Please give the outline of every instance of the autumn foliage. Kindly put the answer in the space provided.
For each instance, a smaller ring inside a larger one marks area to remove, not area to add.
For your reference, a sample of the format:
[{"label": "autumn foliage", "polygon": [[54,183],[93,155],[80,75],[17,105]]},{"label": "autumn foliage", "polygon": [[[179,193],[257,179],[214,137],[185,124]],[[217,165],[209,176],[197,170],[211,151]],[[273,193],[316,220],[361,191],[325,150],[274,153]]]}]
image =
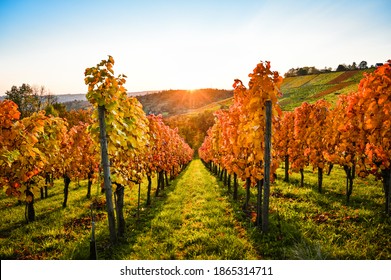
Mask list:
[{"label": "autumn foliage", "polygon": [[[302,172],[301,187],[304,183],[304,168],[312,166],[313,170],[318,172],[318,190],[322,192],[322,178],[325,171],[330,172],[334,164],[342,165],[347,175],[346,192],[348,202],[353,189],[353,181],[356,175],[362,177],[372,174],[383,181],[386,204],[386,212],[390,214],[391,186],[391,115],[391,67],[389,62],[377,68],[373,73],[366,74],[360,83],[356,92],[339,96],[337,103],[334,107],[325,100],[320,100],[312,104],[305,102],[292,112],[286,112],[280,117],[280,112],[274,112],[273,128],[273,143],[274,171],[278,162],[285,161],[285,179],[289,180],[289,172]],[[250,77],[249,90],[239,80],[235,80],[234,103],[229,109],[216,112],[214,125],[209,131],[199,151],[200,157],[207,163],[212,163],[245,180],[250,179],[253,186],[257,180],[262,179],[263,141],[263,95],[268,90],[275,93],[271,96],[276,98],[278,91],[279,80],[277,76],[269,75],[269,81],[263,71],[268,71],[268,65],[259,64]],[[260,83],[266,83],[266,88],[261,88]]]},{"label": "autumn foliage", "polygon": [[387,63],[376,69],[373,73],[365,74],[356,91],[346,95],[340,95],[333,109],[326,101],[321,100],[313,104],[309,104],[305,102],[292,113],[286,113],[287,116],[293,113],[293,135],[287,140],[292,122],[291,118],[283,117],[278,125],[280,128],[284,127],[289,130],[277,132],[278,141],[277,147],[280,158],[288,155],[291,171],[302,171],[307,166],[312,165],[314,170],[318,169],[331,168],[335,163],[343,167],[347,175],[346,194],[348,203],[353,189],[353,182],[356,176],[365,177],[372,174],[383,181],[386,205],[386,212],[390,214],[390,199],[391,141],[391,117],[391,65]]},{"label": "autumn foliage", "polygon": [[[249,186],[254,186],[264,178],[264,167],[265,101],[271,100],[273,107],[273,141],[271,173],[274,174],[280,163],[285,160],[286,180],[290,172],[303,172],[304,168],[311,166],[319,175],[318,188],[322,190],[321,180],[324,171],[328,171],[334,164],[344,167],[347,178],[346,194],[348,201],[353,189],[353,181],[356,176],[364,177],[372,174],[383,181],[387,214],[391,214],[391,68],[389,62],[364,76],[355,92],[340,96],[334,107],[323,99],[311,104],[306,102],[293,111],[281,113],[278,103],[282,79],[277,72],[271,71],[269,62],[260,62],[253,71],[247,88],[239,79],[234,82],[234,102],[229,108],[217,111],[214,115],[215,120],[197,153],[204,162],[240,179]],[[0,104],[0,185],[7,195],[15,197],[27,205],[26,217],[28,221],[34,220],[34,200],[43,180],[49,175],[54,178],[87,179],[91,183],[100,176],[100,167],[98,114],[96,110],[92,113],[88,112],[70,113],[62,118],[46,115],[43,110],[22,119],[15,102],[4,100]],[[95,67],[86,68],[85,81],[88,86],[87,98],[95,108],[105,106],[109,158],[112,172],[111,182],[119,185],[130,186],[156,174],[176,176],[193,157],[193,151],[179,135],[177,130],[166,125],[161,116],[146,115],[137,99],[128,97],[124,87],[126,75],[113,76],[114,59],[110,56]]]},{"label": "autumn foliage", "polygon": [[[90,197],[90,190],[92,182],[99,176],[100,162],[97,117],[96,113],[84,111],[74,111],[68,112],[61,118],[46,114],[42,111],[21,119],[17,105],[10,100],[0,101],[0,184],[8,196],[14,196],[19,200],[26,203],[26,221],[31,221],[35,220],[34,201],[44,182],[48,187],[47,178],[54,179],[60,178],[64,180],[64,198],[63,207],[67,206],[68,187],[71,180],[88,179],[88,192],[86,196]],[[104,76],[96,69],[91,68],[87,74],[86,82],[91,82],[89,89],[89,98],[94,105],[105,104],[107,113],[106,118],[109,152],[112,168],[111,182],[121,185],[130,185],[141,182],[144,177],[152,172],[163,170],[173,176],[177,175],[186,164],[192,159],[193,151],[178,134],[177,130],[170,128],[164,124],[161,117],[151,116],[147,118],[139,102],[134,98],[127,97],[123,85],[126,77],[122,75],[110,85],[106,79],[99,79]],[[114,61],[110,57],[103,70],[111,73]]]},{"label": "autumn foliage", "polygon": [[[279,89],[283,79],[277,73],[270,70],[270,62],[265,63],[259,63],[250,75],[249,88],[246,88],[240,80],[235,80],[234,86],[234,104],[227,110],[221,110],[215,113],[216,121],[213,127],[209,130],[204,142],[199,151],[200,158],[207,162],[211,161],[227,170],[231,173],[235,173],[240,178],[244,180],[249,179],[254,186],[258,180],[263,179],[263,161],[264,157],[265,105],[265,100],[271,100],[273,104],[273,115],[276,119],[282,114],[277,103],[277,97],[280,93]],[[273,164],[273,172],[278,166],[276,160]]]}]

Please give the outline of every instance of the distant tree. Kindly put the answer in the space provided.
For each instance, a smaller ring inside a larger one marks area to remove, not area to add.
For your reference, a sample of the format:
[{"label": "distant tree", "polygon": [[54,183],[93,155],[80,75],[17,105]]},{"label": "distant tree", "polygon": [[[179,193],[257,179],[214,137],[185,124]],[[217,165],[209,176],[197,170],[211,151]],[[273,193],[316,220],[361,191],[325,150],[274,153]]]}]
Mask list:
[{"label": "distant tree", "polygon": [[299,69],[297,73],[299,76],[306,75],[308,74],[308,67],[303,67]]},{"label": "distant tree", "polygon": [[348,69],[348,68],[345,64],[342,64],[338,65],[338,66],[336,70],[337,72],[340,71],[347,71]]},{"label": "distant tree", "polygon": [[297,76],[297,73],[298,69],[290,68],[292,69],[287,70],[289,71],[285,73],[284,76],[285,77],[292,77]]},{"label": "distant tree", "polygon": [[59,116],[58,111],[55,110],[53,106],[54,105],[48,105],[45,109],[45,115],[48,116],[50,115],[54,117],[58,117]]},{"label": "distant tree", "polygon": [[6,99],[13,101],[14,103],[18,105],[18,110],[19,110],[21,114],[21,118],[23,118],[29,116],[34,112],[38,111],[38,109],[40,106],[38,98],[33,94],[33,90],[31,86],[27,84],[21,84],[23,85],[19,87],[15,86],[12,86],[11,90],[6,92]]},{"label": "distant tree", "polygon": [[361,61],[358,67],[360,69],[367,69],[368,68],[367,63],[366,61]]},{"label": "distant tree", "polygon": [[54,110],[56,110],[59,116],[62,117],[66,114],[66,106],[62,103],[55,103],[51,106],[53,106]]},{"label": "distant tree", "polygon": [[52,105],[57,102],[57,97],[55,96],[48,90],[44,86],[36,87],[32,87],[28,84],[23,84],[20,87],[12,86],[11,90],[6,92],[6,99],[10,100],[17,104],[22,118],[28,117],[34,113],[44,109],[48,106]]},{"label": "distant tree", "polygon": [[356,62],[353,62],[350,68],[352,70],[357,70],[357,66]]},{"label": "distant tree", "polygon": [[44,86],[34,86],[36,87],[32,87],[33,93],[33,95],[38,97],[40,102],[40,107],[42,107],[38,109],[44,109],[48,106],[53,105],[58,102],[58,98],[49,90]]},{"label": "distant tree", "polygon": [[325,73],[332,72],[332,68],[330,67],[325,66],[324,69],[320,70],[320,72]]},{"label": "distant tree", "polygon": [[292,68],[288,70],[289,71],[284,74],[285,77],[293,77],[306,75],[317,74],[321,72],[320,70],[313,66],[309,67],[307,66],[303,66],[305,67],[295,68],[297,69]]},{"label": "distant tree", "polygon": [[316,67],[312,66],[313,67],[309,67],[308,70],[308,74],[312,75],[310,74],[316,74],[320,73],[320,69],[319,71]]}]

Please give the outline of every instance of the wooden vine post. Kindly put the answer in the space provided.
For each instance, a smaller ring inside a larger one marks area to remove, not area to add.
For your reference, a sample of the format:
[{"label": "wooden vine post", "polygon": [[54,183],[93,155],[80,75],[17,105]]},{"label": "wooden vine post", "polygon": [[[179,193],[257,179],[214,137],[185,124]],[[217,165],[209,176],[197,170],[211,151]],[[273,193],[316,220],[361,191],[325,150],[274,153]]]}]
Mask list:
[{"label": "wooden vine post", "polygon": [[263,187],[264,191],[263,191],[262,214],[262,227],[261,225],[262,232],[267,232],[269,225],[269,207],[270,185],[270,181],[271,159],[271,140],[272,118],[272,101],[267,99],[266,104],[266,118],[265,139],[265,143],[264,166],[264,180]]},{"label": "wooden vine post", "polygon": [[95,217],[93,211],[93,207],[94,209],[93,203],[90,204],[91,214],[91,218],[92,224],[91,231],[90,248],[90,260],[97,260],[97,250],[95,236]]},{"label": "wooden vine post", "polygon": [[113,98],[112,94],[117,92],[117,89],[120,83],[118,81],[113,75],[112,67],[114,63],[113,59],[110,55],[108,60],[103,60],[95,67],[87,68],[85,72],[85,82],[88,86],[87,98],[91,104],[98,108],[99,137],[101,156],[101,165],[103,170],[105,197],[106,195],[106,207],[108,218],[110,241],[113,245],[117,240],[114,208],[113,206],[112,189],[110,175],[110,162],[108,152],[108,145],[106,124],[107,118],[106,114],[107,106]]},{"label": "wooden vine post", "polygon": [[110,241],[115,244],[116,238],[115,219],[113,203],[112,198],[112,190],[110,178],[110,167],[108,153],[108,149],[106,133],[105,110],[105,106],[98,106],[99,121],[100,133],[101,157],[101,163],[103,171],[104,182],[104,186],[106,201],[106,209],[108,214],[108,218],[110,237]]},{"label": "wooden vine post", "polygon": [[[278,165],[277,161],[271,162],[272,120],[278,121],[282,114],[277,98],[281,95],[280,87],[283,79],[277,72],[270,70],[270,61],[258,63],[250,75],[249,88],[247,89],[239,79],[235,79],[234,88],[234,103],[228,110],[215,113],[217,117],[214,125],[210,130],[199,150],[200,157],[206,162],[210,161],[221,162],[234,172],[234,189],[236,188],[236,176],[242,180],[246,180],[247,193],[246,200],[246,207],[248,202],[250,186],[257,185],[258,191],[257,197],[256,220],[256,225],[261,232],[268,232],[269,197],[270,193],[270,181]],[[234,190],[234,198],[236,193]]]}]

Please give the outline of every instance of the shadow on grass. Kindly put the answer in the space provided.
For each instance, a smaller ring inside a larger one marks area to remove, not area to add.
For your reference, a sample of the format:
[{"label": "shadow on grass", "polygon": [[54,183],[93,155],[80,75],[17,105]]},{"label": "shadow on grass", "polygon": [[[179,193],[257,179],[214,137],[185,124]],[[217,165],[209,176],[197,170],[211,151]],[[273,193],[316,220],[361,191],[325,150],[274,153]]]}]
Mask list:
[{"label": "shadow on grass", "polygon": [[[169,182],[169,186],[165,186],[164,190],[160,190],[159,197],[155,196],[156,187],[152,186],[151,197],[151,205],[146,206],[146,197],[141,198],[140,203],[140,210],[139,217],[137,217],[137,204],[132,206],[130,209],[124,209],[125,221],[126,227],[124,236],[118,239],[117,243],[113,245],[110,245],[108,228],[107,226],[101,231],[96,234],[96,239],[97,255],[98,259],[112,260],[117,259],[121,255],[130,255],[133,250],[133,246],[137,241],[138,237],[150,230],[152,221],[156,216],[164,208],[168,195],[176,188],[178,183],[189,167],[187,166],[175,179]],[[73,250],[70,258],[75,259],[90,259],[90,237],[86,237],[77,244]]]},{"label": "shadow on grass", "polygon": [[[318,190],[317,182],[304,182],[304,187],[300,187],[300,179],[296,178],[291,178],[287,184],[289,184],[298,188],[305,188],[311,190],[311,196],[315,196],[318,198],[310,200],[326,210],[332,210],[335,205],[333,204],[337,204],[343,207],[348,207],[352,209],[364,209],[372,211],[374,209],[378,208],[381,213],[380,207],[384,207],[377,202],[376,203],[376,199],[383,199],[383,194],[377,194],[372,192],[370,196],[361,196],[357,195],[358,188],[363,187],[356,181],[353,188],[353,192],[350,197],[350,201],[348,203],[347,199],[344,180],[347,180],[344,176],[340,183],[344,187],[337,187],[333,186],[334,183],[325,184],[325,179],[323,182],[323,186],[321,194]],[[305,173],[311,174],[311,172],[305,169]],[[325,174],[326,178],[330,176]]]},{"label": "shadow on grass", "polygon": [[[245,198],[245,191],[239,183],[238,192],[238,199],[234,201],[231,188],[231,192],[228,192],[228,187],[224,185],[223,181],[217,180],[220,187],[219,191],[221,196],[229,197],[229,202],[233,210],[235,220],[241,229],[245,231],[247,236],[251,241],[259,256],[263,259],[283,260],[284,259],[325,259],[329,258],[329,254],[323,249],[321,245],[305,237],[299,221],[292,219],[285,219],[278,209],[270,210],[269,219],[269,232],[263,233],[259,227],[257,227],[254,221],[256,209],[256,190],[252,190],[249,207],[245,212],[242,208]],[[302,199],[293,195],[285,195],[284,199]],[[274,191],[272,185],[271,196],[279,196],[280,194]],[[217,176],[208,169],[211,175]]]},{"label": "shadow on grass", "polygon": [[[10,223],[6,226],[2,225],[0,232],[0,238],[7,238],[11,236],[12,232],[13,231],[23,227],[29,224],[24,218],[20,220]],[[35,221],[29,223],[38,223],[46,220],[48,215],[61,211],[62,209],[61,207],[57,207],[50,210],[46,210],[46,211],[36,215],[35,220]]]}]

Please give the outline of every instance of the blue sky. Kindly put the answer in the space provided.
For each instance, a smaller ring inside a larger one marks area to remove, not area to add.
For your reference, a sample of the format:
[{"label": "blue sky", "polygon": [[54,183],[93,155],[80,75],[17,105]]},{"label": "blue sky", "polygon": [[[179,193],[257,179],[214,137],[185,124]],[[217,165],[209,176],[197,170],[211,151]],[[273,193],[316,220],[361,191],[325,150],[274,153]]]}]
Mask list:
[{"label": "blue sky", "polygon": [[212,1],[160,1],[156,0],[124,1],[41,1],[0,0],[0,95],[15,85],[26,83],[33,85],[44,85],[55,94],[76,93],[85,93],[87,88],[83,81],[85,68],[94,66],[110,54],[116,61],[114,68],[116,74],[122,73],[128,76],[126,87],[129,91],[138,91],[172,89],[190,89],[210,87],[230,89],[235,77],[248,82],[247,76],[259,61],[269,60],[273,69],[283,75],[288,69],[303,66],[330,67],[335,68],[341,63],[349,64],[366,60],[369,65],[391,59],[391,1],[327,1],[323,0],[313,1],[261,1]]}]

